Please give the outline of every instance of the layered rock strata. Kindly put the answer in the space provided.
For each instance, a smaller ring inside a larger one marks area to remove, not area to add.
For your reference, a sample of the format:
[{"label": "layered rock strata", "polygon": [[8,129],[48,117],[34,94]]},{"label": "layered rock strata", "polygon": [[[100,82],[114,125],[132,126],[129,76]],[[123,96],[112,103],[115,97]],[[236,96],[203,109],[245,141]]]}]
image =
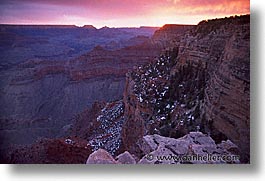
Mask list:
[{"label": "layered rock strata", "polygon": [[[174,48],[167,52],[155,61],[147,65],[139,67],[127,75],[124,97],[125,109],[125,120],[123,131],[123,141],[125,148],[134,154],[141,155],[141,150],[136,146],[143,135],[157,133],[165,136],[178,137],[191,131],[199,130],[212,136],[218,144],[223,140],[230,139],[238,146],[240,151],[241,161],[245,163],[249,161],[249,90],[249,72],[250,68],[249,59],[249,15],[227,18],[214,20],[204,21],[194,28],[187,32]],[[131,129],[137,130],[131,133]]]}]

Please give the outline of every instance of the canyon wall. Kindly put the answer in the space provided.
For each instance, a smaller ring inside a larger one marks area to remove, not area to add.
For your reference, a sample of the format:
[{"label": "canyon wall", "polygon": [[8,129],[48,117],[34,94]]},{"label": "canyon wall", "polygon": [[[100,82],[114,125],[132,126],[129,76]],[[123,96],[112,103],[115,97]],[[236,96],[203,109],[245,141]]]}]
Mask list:
[{"label": "canyon wall", "polygon": [[175,43],[175,48],[170,50],[151,64],[144,66],[140,66],[130,73],[127,77],[124,95],[125,111],[125,120],[123,131],[123,142],[126,149],[135,154],[141,155],[141,151],[138,147],[141,139],[144,135],[157,133],[161,135],[173,137],[178,137],[191,131],[202,131],[212,136],[217,143],[230,138],[239,148],[242,162],[249,162],[249,150],[250,146],[249,141],[250,137],[249,114],[249,108],[250,104],[249,97],[250,76],[249,36],[250,32],[249,15],[244,16],[204,21],[197,26],[185,33],[181,39]]},{"label": "canyon wall", "polygon": [[179,61],[190,60],[196,62],[207,62],[207,75],[208,73],[203,107],[203,111],[210,126],[214,136],[214,128],[224,135],[229,139],[233,141],[240,148],[241,154],[241,159],[246,162],[249,162],[250,146],[250,64],[250,18],[248,15],[232,18],[227,18],[219,20],[214,20],[206,22],[202,22],[195,28],[196,35],[191,36],[191,39],[180,45],[180,50]]}]

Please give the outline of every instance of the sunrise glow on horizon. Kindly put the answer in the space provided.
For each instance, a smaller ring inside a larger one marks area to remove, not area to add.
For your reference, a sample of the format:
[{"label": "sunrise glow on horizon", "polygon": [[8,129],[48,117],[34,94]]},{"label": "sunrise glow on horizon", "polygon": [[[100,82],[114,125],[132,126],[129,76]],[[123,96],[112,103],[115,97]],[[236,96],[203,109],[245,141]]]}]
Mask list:
[{"label": "sunrise glow on horizon", "polygon": [[57,0],[4,0],[0,2],[0,24],[40,24],[75,25],[79,26],[88,25],[92,25],[98,28],[105,26],[112,27],[128,27],[151,26],[161,27],[165,24],[196,24],[202,20],[226,17],[235,15],[248,14],[250,13],[250,0],[166,0],[142,0],[138,1],[124,0],[74,0],[76,1],[66,0],[63,1]]}]

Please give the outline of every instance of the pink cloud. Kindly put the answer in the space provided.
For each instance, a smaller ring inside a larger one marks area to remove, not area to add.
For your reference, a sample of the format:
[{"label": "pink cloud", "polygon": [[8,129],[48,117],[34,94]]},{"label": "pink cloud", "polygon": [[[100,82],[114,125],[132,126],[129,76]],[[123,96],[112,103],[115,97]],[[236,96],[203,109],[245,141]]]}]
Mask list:
[{"label": "pink cloud", "polygon": [[134,0],[136,1],[128,0],[66,0],[62,1],[58,0],[2,0],[0,3],[0,23],[16,23],[51,24],[98,24],[98,26],[105,24],[109,26],[124,26],[127,22],[127,26],[134,26],[144,22],[143,26],[151,22],[153,25],[177,22],[178,17],[183,17],[188,20],[186,24],[195,22],[195,17],[192,21],[192,16],[215,18],[221,16],[227,16],[237,14],[246,14],[250,12],[249,0]]}]

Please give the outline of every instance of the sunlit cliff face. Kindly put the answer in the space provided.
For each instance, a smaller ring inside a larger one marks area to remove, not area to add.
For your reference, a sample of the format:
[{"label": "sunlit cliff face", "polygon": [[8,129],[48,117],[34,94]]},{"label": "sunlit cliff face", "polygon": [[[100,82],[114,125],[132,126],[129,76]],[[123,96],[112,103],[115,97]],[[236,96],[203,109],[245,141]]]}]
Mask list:
[{"label": "sunlit cliff face", "polygon": [[97,27],[101,27],[106,25],[112,27],[128,27],[135,26],[135,27],[144,25],[149,26],[161,26],[165,24],[197,24],[200,20],[209,19],[240,14],[250,14],[250,0],[137,0],[133,1],[129,0],[63,0],[65,1],[57,0],[2,0],[0,3],[0,24],[74,24],[80,26],[87,24],[92,24]]}]

